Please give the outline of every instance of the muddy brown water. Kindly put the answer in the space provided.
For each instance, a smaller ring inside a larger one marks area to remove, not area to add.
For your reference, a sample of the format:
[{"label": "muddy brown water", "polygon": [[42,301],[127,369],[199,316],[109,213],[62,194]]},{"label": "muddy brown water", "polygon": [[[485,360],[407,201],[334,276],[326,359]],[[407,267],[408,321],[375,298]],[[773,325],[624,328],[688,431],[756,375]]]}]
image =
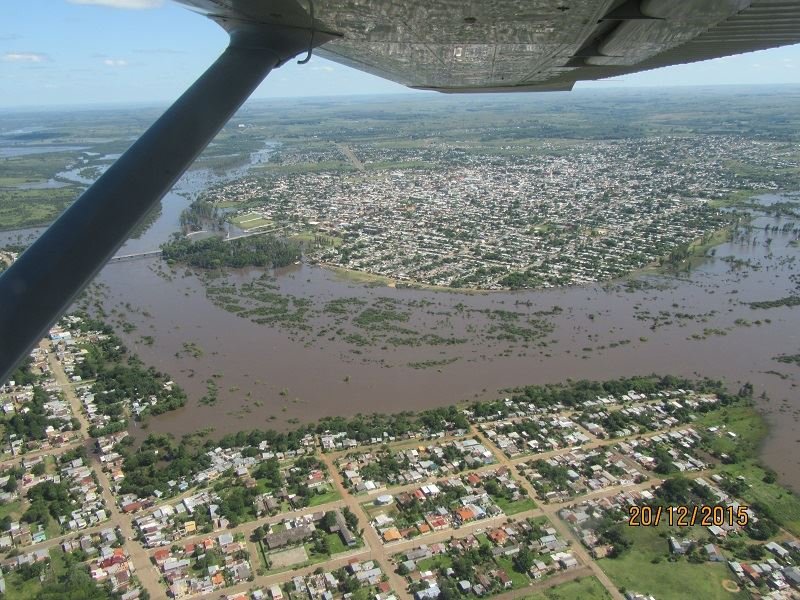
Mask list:
[{"label": "muddy brown water", "polygon": [[[616,286],[593,286],[511,293],[468,294],[368,286],[351,283],[320,267],[299,265],[275,274],[279,292],[324,302],[341,296],[370,300],[385,296],[405,302],[425,300],[432,303],[414,314],[416,328],[435,327],[438,334],[463,335],[486,320],[482,314],[453,308],[459,304],[469,309],[498,309],[534,312],[561,306],[562,314],[546,317],[555,326],[546,349],[483,339],[455,346],[406,348],[369,346],[356,355],[345,341],[298,335],[281,327],[257,325],[218,308],[206,296],[201,281],[179,269],[171,282],[158,274],[161,262],[153,259],[107,265],[100,275],[107,311],[131,304],[124,317],[138,328],[122,337],[145,362],[171,374],[191,394],[187,407],[149,420],[146,432],[132,424],[132,430],[139,438],[148,432],[183,434],[211,427],[215,436],[250,428],[288,428],[295,422],[312,422],[323,416],[424,409],[479,398],[496,398],[501,388],[584,378],[602,380],[620,376],[653,373],[722,378],[733,386],[749,381],[770,400],[758,402],[772,428],[762,450],[764,460],[786,484],[800,490],[800,405],[797,385],[800,367],[775,361],[775,355],[800,353],[800,308],[752,309],[743,302],[781,298],[797,291],[789,276],[800,271],[795,261],[800,252],[789,244],[791,234],[764,233],[764,223],[783,225],[787,220],[758,217],[745,242],[735,241],[717,246],[715,255],[682,277],[646,277],[659,287],[627,292]],[[636,318],[643,310],[655,315],[662,311],[701,314],[717,311],[704,322],[694,319],[676,319],[651,331],[651,321]],[[212,374],[217,375],[218,402],[211,407],[198,403]],[[456,362],[435,368],[413,369],[407,363],[457,357]],[[751,261],[750,266],[734,269],[725,257]],[[184,349],[187,342],[203,351],[196,357]],[[152,231],[169,232],[169,223],[161,222]],[[737,325],[735,320],[762,321],[762,325]],[[706,328],[726,331],[726,336],[703,332]],[[155,239],[150,235],[134,245],[138,248]],[[141,336],[153,336],[153,345],[143,344]],[[179,211],[165,208],[171,222]],[[608,344],[630,339],[629,343],[611,348]],[[245,281],[253,273],[244,273],[235,276]]]}]

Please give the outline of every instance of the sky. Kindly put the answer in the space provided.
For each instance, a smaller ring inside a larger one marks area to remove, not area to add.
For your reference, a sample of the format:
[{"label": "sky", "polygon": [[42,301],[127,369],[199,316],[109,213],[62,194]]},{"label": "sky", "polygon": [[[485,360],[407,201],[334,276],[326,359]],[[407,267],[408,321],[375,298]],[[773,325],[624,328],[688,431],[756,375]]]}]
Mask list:
[{"label": "sky", "polygon": [[[177,98],[213,61],[225,47],[228,37],[215,23],[168,0],[3,0],[3,17],[0,21],[0,108],[109,104],[163,103]],[[575,88],[750,84],[800,84],[800,45],[786,47],[687,65],[675,66],[598,82],[579,82]],[[402,86],[314,56],[309,64],[300,67],[293,61],[272,73],[254,94],[253,98],[327,96],[361,94],[415,93]]]}]

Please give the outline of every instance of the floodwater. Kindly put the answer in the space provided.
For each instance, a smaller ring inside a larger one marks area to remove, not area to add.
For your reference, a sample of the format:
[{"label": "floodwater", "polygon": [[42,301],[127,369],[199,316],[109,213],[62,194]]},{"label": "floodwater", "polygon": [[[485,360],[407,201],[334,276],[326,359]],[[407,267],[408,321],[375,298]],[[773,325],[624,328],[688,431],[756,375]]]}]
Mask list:
[{"label": "floodwater", "polygon": [[[469,335],[484,317],[468,309],[498,309],[534,312],[561,305],[563,313],[547,317],[555,327],[546,349],[484,339],[459,345],[406,348],[370,346],[358,354],[343,340],[297,334],[279,327],[257,325],[218,308],[206,297],[201,281],[179,269],[171,282],[158,274],[158,259],[109,265],[99,278],[106,286],[106,310],[130,303],[136,312],[123,317],[138,329],[124,338],[144,360],[169,373],[190,392],[192,400],[186,408],[150,420],[147,431],[183,434],[212,426],[216,435],[249,428],[285,427],[331,415],[415,410],[477,398],[493,398],[502,388],[583,378],[600,380],[626,375],[654,373],[721,378],[736,386],[748,381],[770,398],[760,403],[773,428],[763,450],[765,459],[787,483],[800,490],[798,367],[774,361],[775,356],[800,352],[800,308],[751,309],[745,302],[781,298],[797,291],[789,276],[797,271],[797,248],[788,245],[793,235],[763,231],[765,223],[783,225],[782,219],[759,217],[744,240],[717,246],[716,255],[682,278],[648,278],[660,287],[629,292],[618,286],[596,286],[513,293],[466,294],[357,285],[343,280],[323,268],[305,265],[294,266],[276,275],[278,291],[322,303],[333,298],[352,297],[368,300],[386,296],[403,302],[430,301],[417,325],[445,328],[451,335]],[[196,402],[206,391],[206,380],[214,375],[219,391],[219,403],[207,407]],[[456,357],[455,362],[437,368],[413,369],[407,363]],[[640,318],[645,310],[652,316],[667,310],[671,323],[651,329],[652,319]],[[187,342],[202,350],[202,357],[184,351]],[[725,257],[748,261],[750,266],[733,266]],[[145,334],[156,340],[150,347],[140,340]],[[697,315],[695,319],[674,317],[675,312]],[[614,348],[608,344],[631,340]]]},{"label": "floodwater", "polygon": [[[120,336],[145,362],[171,374],[191,395],[185,408],[148,420],[147,431],[180,435],[211,427],[215,435],[251,428],[285,428],[325,416],[421,409],[479,398],[495,398],[503,388],[583,378],[601,380],[627,375],[655,373],[722,378],[734,387],[748,381],[754,384],[757,396],[765,392],[769,399],[758,401],[772,428],[763,449],[763,457],[785,483],[800,491],[800,403],[797,386],[800,367],[775,361],[776,355],[800,353],[800,308],[751,309],[745,302],[776,299],[797,293],[797,247],[790,246],[793,234],[764,231],[764,225],[785,225],[787,218],[757,217],[748,233],[717,247],[714,256],[681,277],[643,277],[652,286],[629,292],[620,285],[599,285],[539,291],[473,294],[366,286],[345,281],[326,269],[302,264],[277,272],[274,282],[281,293],[311,299],[319,306],[330,299],[350,297],[372,301],[383,296],[405,303],[431,302],[414,314],[416,328],[434,327],[440,335],[468,336],[485,322],[484,314],[469,310],[498,309],[528,313],[562,307],[563,313],[544,317],[555,327],[545,348],[476,337],[460,345],[411,347],[375,346],[357,349],[338,338],[297,333],[278,326],[257,325],[215,306],[206,296],[202,282],[180,268],[167,279],[159,259],[109,264],[99,276],[106,310],[137,326],[135,331]],[[189,172],[175,191],[164,198],[162,215],[141,239],[128,241],[123,252],[151,250],[178,228],[178,216],[189,200],[183,195],[209,184],[209,172]],[[218,401],[213,407],[198,403],[212,375],[218,387]],[[413,369],[408,362],[457,359],[440,367]],[[0,245],[14,238],[15,232],[0,233]],[[657,327],[650,328],[661,310],[668,313]],[[251,271],[233,276],[244,281],[254,276]],[[146,433],[134,423],[131,430],[140,437]],[[153,345],[145,344],[142,336],[153,336]],[[203,352],[186,352],[185,343]],[[763,203],[776,202],[775,196],[766,196]]]},{"label": "floodwater", "polygon": [[61,152],[68,152],[82,150],[86,147],[82,146],[60,145],[18,145],[9,145],[0,147],[0,158],[6,158],[30,155]]}]

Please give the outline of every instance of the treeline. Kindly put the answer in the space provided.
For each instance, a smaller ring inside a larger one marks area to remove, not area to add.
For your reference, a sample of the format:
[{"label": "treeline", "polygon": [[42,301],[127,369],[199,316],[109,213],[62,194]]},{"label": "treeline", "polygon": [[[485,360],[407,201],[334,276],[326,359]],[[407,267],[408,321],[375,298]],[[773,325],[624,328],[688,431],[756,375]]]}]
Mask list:
[{"label": "treeline", "polygon": [[[385,433],[392,437],[402,437],[410,432],[429,433],[469,428],[470,424],[464,409],[476,417],[486,417],[498,414],[506,414],[512,409],[502,400],[476,402],[464,407],[453,406],[429,409],[418,413],[408,411],[392,414],[361,414],[348,418],[340,416],[324,417],[314,424],[305,425],[288,432],[269,430],[242,431],[224,436],[219,442],[208,442],[226,447],[256,446],[262,441],[267,441],[273,450],[283,452],[300,448],[302,438],[308,434],[341,433],[360,442],[369,442],[373,439],[382,439]],[[693,380],[672,376],[647,376],[622,378],[601,382],[584,380],[567,382],[562,384],[534,385],[508,390],[514,402],[528,402],[542,407],[560,403],[572,407],[580,407],[584,402],[612,394],[618,398],[630,390],[647,394],[680,388],[702,393],[715,393],[723,404],[728,404],[739,398],[748,398],[752,396],[752,386],[747,384],[735,394],[729,392],[721,381],[707,379]]]},{"label": "treeline", "polygon": [[[137,400],[148,405],[142,414],[161,414],[184,406],[187,399],[185,391],[175,383],[168,384],[170,376],[145,365],[136,355],[130,355],[122,342],[115,334],[112,328],[104,322],[90,317],[84,313],[79,313],[81,320],[77,327],[84,333],[92,331],[100,332],[105,337],[85,345],[84,361],[76,364],[76,373],[84,379],[95,379],[91,389],[100,413],[111,417],[114,421],[101,428],[91,427],[90,436],[97,437],[120,431],[126,427],[124,403]],[[150,405],[150,400],[154,396],[155,404]]]},{"label": "treeline", "polygon": [[227,435],[213,444],[228,448],[250,445],[257,445],[262,441],[267,441],[273,450],[283,452],[300,449],[302,438],[308,434],[345,433],[347,437],[362,442],[383,438],[384,432],[392,437],[401,437],[412,431],[423,433],[469,428],[469,423],[465,414],[457,406],[451,406],[426,410],[418,413],[407,411],[394,414],[382,414],[358,415],[349,418],[338,416],[324,417],[314,424],[305,425],[288,432],[280,432],[272,430],[262,430],[242,431]]},{"label": "treeline", "polygon": [[[594,401],[599,396],[604,397],[611,394],[618,398],[630,390],[634,390],[638,393],[651,394],[666,390],[689,389],[699,392],[716,393],[724,405],[733,400],[733,395],[729,393],[722,382],[710,379],[692,380],[669,375],[665,376],[653,375],[623,378],[601,382],[582,380],[556,384],[526,386],[507,390],[512,394],[511,399],[515,402],[529,402],[538,407],[543,407],[559,404],[571,407],[580,407],[587,401]],[[505,413],[509,410],[503,401],[475,403],[470,407],[477,416],[489,416],[498,412]]]},{"label": "treeline", "polygon": [[792,295],[774,300],[760,301],[756,301],[747,303],[752,309],[766,309],[782,307],[792,307],[800,305],[800,296]]},{"label": "treeline", "polygon": [[28,508],[21,518],[23,522],[40,524],[43,528],[47,526],[51,517],[56,521],[62,516],[70,514],[77,506],[70,493],[69,485],[65,480],[58,483],[51,481],[45,481],[30,488],[27,493],[27,497],[30,504]]},{"label": "treeline", "polygon": [[214,237],[194,242],[180,236],[161,246],[163,259],[171,263],[180,263],[203,269],[258,267],[276,268],[286,266],[299,259],[301,255],[300,244],[291,241],[279,239],[270,235],[258,235],[226,242],[222,238]]},{"label": "treeline", "polygon": [[137,401],[146,406],[139,415],[151,414],[158,415],[184,406],[188,397],[182,388],[174,384],[166,386],[169,377],[151,366],[146,368],[136,356],[130,356],[127,364],[119,363],[104,367],[97,375],[96,380],[92,387],[95,403],[100,413],[111,418],[112,422],[101,428],[91,427],[90,436],[97,437],[120,431],[126,427],[125,404],[132,401]]},{"label": "treeline", "polygon": [[180,224],[183,229],[194,232],[209,228],[215,230],[220,230],[224,229],[225,217],[212,202],[201,200],[197,200],[182,212],[180,216]]},{"label": "treeline", "polygon": [[46,430],[49,425],[58,430],[62,430],[68,423],[70,429],[79,430],[79,422],[74,418],[70,421],[49,417],[44,406],[50,399],[47,393],[40,386],[35,386],[33,390],[33,399],[24,405],[27,411],[15,413],[4,422],[6,429],[6,435],[15,434],[20,438],[37,440],[46,438]]},{"label": "treeline", "polygon": [[167,436],[151,434],[138,449],[133,448],[127,437],[121,449],[124,460],[123,469],[125,476],[120,488],[121,494],[132,493],[140,497],[152,495],[157,489],[165,493],[169,490],[168,482],[190,476],[211,465],[211,460],[205,453],[206,448],[197,448],[183,442],[177,444]]},{"label": "treeline", "polygon": [[38,381],[39,377],[30,370],[33,363],[33,360],[29,355],[25,360],[12,374],[9,379],[9,381],[14,381],[16,385],[24,386],[33,384]]}]

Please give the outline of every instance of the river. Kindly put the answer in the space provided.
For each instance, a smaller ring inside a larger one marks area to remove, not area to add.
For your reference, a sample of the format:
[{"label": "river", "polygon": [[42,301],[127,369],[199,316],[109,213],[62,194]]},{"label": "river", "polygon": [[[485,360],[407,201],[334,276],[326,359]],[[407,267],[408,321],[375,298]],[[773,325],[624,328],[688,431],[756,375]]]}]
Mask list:
[{"label": "river", "polygon": [[[280,271],[274,280],[279,292],[321,303],[334,298],[351,297],[371,301],[383,296],[404,302],[427,303],[416,324],[467,336],[484,316],[469,309],[498,309],[534,312],[561,306],[562,313],[546,317],[554,327],[547,346],[526,348],[520,343],[472,341],[453,347],[369,347],[360,354],[342,340],[296,334],[280,327],[257,325],[216,307],[206,296],[199,278],[178,269],[172,280],[165,278],[159,258],[110,264],[100,273],[106,311],[119,310],[137,330],[120,335],[144,361],[170,373],[191,394],[187,407],[149,420],[146,431],[181,435],[212,426],[215,435],[251,428],[283,428],[325,416],[421,409],[472,399],[497,397],[498,390],[514,386],[584,378],[601,380],[626,375],[654,373],[721,378],[735,386],[748,381],[769,398],[758,402],[771,427],[762,456],[786,484],[800,491],[800,401],[796,392],[800,367],[775,361],[776,355],[800,353],[800,308],[752,309],[745,302],[780,298],[797,292],[789,276],[797,272],[798,248],[790,245],[792,235],[764,231],[764,225],[783,225],[785,218],[756,217],[748,234],[718,246],[714,255],[682,277],[644,276],[651,286],[627,292],[623,285],[598,285],[539,291],[474,294],[368,286],[352,283],[325,269],[303,264]],[[121,253],[151,250],[177,230],[180,211],[188,204],[187,195],[209,183],[210,173],[193,170],[164,199],[161,217],[140,239],[127,242]],[[198,403],[212,374],[218,386],[219,401],[211,407]],[[456,359],[437,368],[413,369],[407,363],[446,358]],[[662,324],[652,329],[652,317],[666,311]],[[14,232],[0,233],[0,245],[14,239]],[[203,353],[186,352],[188,342]],[[775,196],[764,196],[764,204],[780,199]],[[143,341],[143,336],[153,336],[152,346]],[[133,433],[145,434],[134,424]]]}]

